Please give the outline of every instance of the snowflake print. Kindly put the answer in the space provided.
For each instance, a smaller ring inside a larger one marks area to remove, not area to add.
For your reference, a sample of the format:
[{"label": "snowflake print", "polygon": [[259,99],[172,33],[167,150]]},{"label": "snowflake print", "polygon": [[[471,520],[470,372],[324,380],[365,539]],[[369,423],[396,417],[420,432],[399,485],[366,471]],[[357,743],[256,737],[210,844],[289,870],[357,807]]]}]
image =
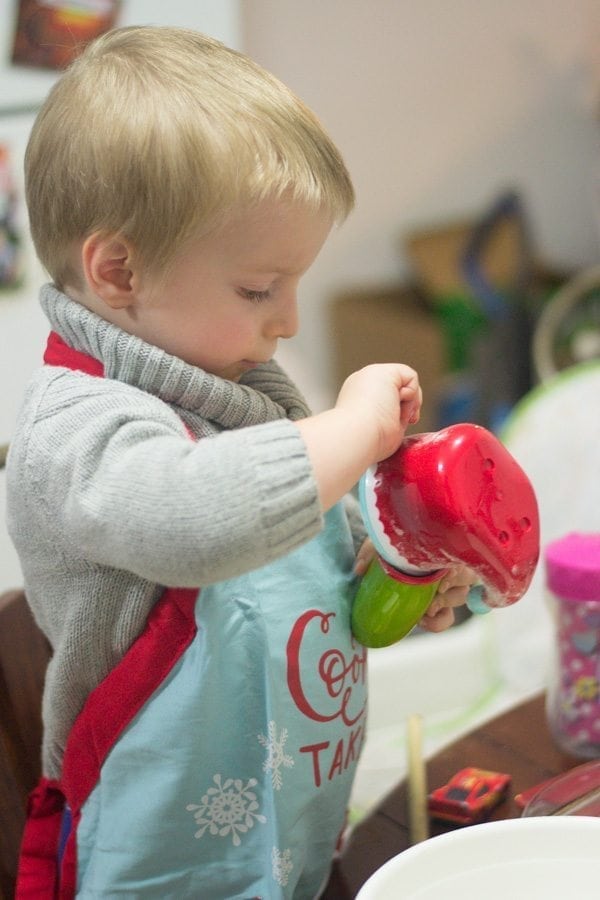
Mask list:
[{"label": "snowflake print", "polygon": [[291,853],[290,849],[286,849],[281,853],[277,847],[273,847],[271,857],[273,878],[279,886],[287,886],[289,875],[293,868],[291,860]]},{"label": "snowflake print", "polygon": [[223,782],[221,774],[215,774],[212,779],[216,787],[210,787],[201,799],[200,805],[190,804],[186,806],[187,811],[193,812],[196,823],[200,828],[195,833],[195,838],[201,838],[208,828],[210,834],[225,837],[231,835],[233,845],[239,846],[241,842],[239,834],[244,834],[257,822],[266,823],[266,817],[258,812],[259,806],[256,795],[251,789],[257,785],[257,780],[251,777],[245,786],[241,779],[228,779]]},{"label": "snowflake print", "polygon": [[258,740],[262,746],[266,748],[268,752],[267,758],[262,766],[265,773],[271,772],[272,782],[274,790],[280,790],[282,786],[282,776],[281,771],[282,767],[289,768],[293,767],[294,761],[292,757],[284,752],[284,748],[288,737],[288,732],[286,728],[282,728],[279,738],[277,735],[277,727],[275,721],[270,721],[268,725],[268,736],[261,734],[258,735]]}]

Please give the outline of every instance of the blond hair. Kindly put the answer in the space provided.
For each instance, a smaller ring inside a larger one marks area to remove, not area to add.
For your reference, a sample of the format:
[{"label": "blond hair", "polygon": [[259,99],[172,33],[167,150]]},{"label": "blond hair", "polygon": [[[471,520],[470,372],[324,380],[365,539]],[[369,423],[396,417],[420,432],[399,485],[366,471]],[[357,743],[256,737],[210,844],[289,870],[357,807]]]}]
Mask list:
[{"label": "blond hair", "polygon": [[75,241],[95,232],[121,235],[131,243],[140,263],[155,273],[170,264],[181,244],[191,236],[215,230],[228,211],[280,195],[327,211],[335,222],[343,221],[354,204],[353,186],[341,156],[313,113],[284,85],[244,55],[204,35],[185,29],[149,26],[115,29],[91,44],[53,87],[33,126],[25,158],[26,192],[32,235],[39,258],[57,285],[76,284],[80,275],[73,270],[72,252]]}]

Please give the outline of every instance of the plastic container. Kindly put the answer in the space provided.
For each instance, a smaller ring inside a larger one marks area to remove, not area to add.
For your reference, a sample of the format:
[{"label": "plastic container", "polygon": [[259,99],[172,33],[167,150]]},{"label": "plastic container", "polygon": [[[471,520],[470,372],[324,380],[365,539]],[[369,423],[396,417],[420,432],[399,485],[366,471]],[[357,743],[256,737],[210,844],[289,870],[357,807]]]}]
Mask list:
[{"label": "plastic container", "polygon": [[549,727],[558,746],[567,753],[582,758],[600,758],[600,534],[571,533],[547,546],[545,554],[546,582],[549,603],[552,611],[555,631],[553,661],[547,695],[547,715]]}]

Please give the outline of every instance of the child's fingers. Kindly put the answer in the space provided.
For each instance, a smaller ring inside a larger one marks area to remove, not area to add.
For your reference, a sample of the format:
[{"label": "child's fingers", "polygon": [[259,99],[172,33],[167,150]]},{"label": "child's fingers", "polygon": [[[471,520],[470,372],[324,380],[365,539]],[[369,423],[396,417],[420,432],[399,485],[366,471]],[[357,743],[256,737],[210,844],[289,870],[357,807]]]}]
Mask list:
[{"label": "child's fingers", "polygon": [[357,553],[354,566],[354,574],[358,576],[364,575],[369,565],[376,554],[374,546],[370,539],[366,538]]},{"label": "child's fingers", "polygon": [[455,607],[463,605],[467,602],[469,591],[469,585],[463,586],[454,586],[444,591],[438,591],[435,596],[432,604],[438,602],[439,608],[444,607]]},{"label": "child's fingers", "polygon": [[450,589],[456,587],[469,587],[478,582],[477,574],[471,569],[465,566],[454,566],[448,570],[441,580],[438,589],[438,593],[445,593]]},{"label": "child's fingers", "polygon": [[452,609],[464,605],[468,598],[470,585],[458,585],[450,587],[443,591],[439,587],[430,604],[426,612],[424,617],[434,618],[441,611],[445,609]]},{"label": "child's fingers", "polygon": [[409,417],[408,422],[413,425],[418,423],[420,416],[420,407],[412,410]]},{"label": "child's fingers", "polygon": [[415,378],[415,382],[405,386],[400,390],[401,406],[401,420],[403,424],[415,424],[419,421],[422,402],[422,391]]},{"label": "child's fingers", "polygon": [[421,403],[417,401],[407,401],[401,403],[401,420],[403,424],[415,424],[419,421],[421,408]]},{"label": "child's fingers", "polygon": [[439,584],[437,591],[420,623],[424,629],[433,632],[440,632],[447,629],[453,624],[455,619],[454,608],[464,605],[467,601],[470,587],[476,580],[475,572],[464,566],[455,566],[448,571]]},{"label": "child's fingers", "polygon": [[454,623],[455,617],[453,608],[449,607],[441,607],[431,615],[431,606],[426,614],[422,617],[419,624],[425,630],[436,633],[446,630]]}]

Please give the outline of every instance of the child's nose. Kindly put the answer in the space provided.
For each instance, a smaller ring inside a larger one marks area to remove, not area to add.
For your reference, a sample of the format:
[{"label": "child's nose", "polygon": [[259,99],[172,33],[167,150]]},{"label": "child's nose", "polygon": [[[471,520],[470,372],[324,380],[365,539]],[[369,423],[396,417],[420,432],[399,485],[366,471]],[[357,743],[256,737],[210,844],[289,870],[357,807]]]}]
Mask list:
[{"label": "child's nose", "polygon": [[291,338],[297,333],[298,327],[298,313],[296,296],[288,299],[277,308],[269,318],[265,326],[265,333],[270,338]]}]

